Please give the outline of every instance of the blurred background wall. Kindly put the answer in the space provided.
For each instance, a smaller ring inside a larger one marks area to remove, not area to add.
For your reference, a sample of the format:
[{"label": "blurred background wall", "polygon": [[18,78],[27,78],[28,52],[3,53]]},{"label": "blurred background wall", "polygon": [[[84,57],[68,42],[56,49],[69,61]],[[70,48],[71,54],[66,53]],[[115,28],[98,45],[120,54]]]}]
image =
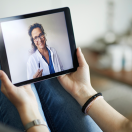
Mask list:
[{"label": "blurred background wall", "polygon": [[[70,7],[73,24],[74,32],[77,45],[78,46],[84,47],[90,44],[95,38],[99,37],[104,34],[107,30],[107,14],[108,0],[36,0],[38,1],[32,0],[0,0],[0,18],[23,14],[40,11],[46,10],[54,8],[64,7],[66,6]],[[114,0],[114,11],[113,28],[116,33],[120,33],[125,31],[128,27],[129,29],[130,21],[132,18],[132,1],[130,0]]]}]

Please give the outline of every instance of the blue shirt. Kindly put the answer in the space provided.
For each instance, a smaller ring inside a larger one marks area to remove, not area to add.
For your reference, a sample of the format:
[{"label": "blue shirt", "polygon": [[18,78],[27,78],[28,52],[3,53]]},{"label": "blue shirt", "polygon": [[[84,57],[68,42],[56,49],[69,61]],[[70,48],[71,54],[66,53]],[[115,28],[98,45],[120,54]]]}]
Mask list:
[{"label": "blue shirt", "polygon": [[51,57],[51,53],[49,49],[47,48],[49,56],[49,65],[48,63],[44,56],[42,54],[42,58],[45,60],[49,67],[50,74],[56,73],[55,72],[52,61]]}]

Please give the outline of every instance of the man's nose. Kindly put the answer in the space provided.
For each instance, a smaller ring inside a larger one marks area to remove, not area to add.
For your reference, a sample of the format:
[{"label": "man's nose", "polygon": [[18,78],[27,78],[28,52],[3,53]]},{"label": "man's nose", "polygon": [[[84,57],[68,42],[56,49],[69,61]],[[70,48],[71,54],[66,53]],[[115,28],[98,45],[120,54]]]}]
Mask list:
[{"label": "man's nose", "polygon": [[38,36],[38,41],[42,42],[41,41],[43,40],[39,37]]}]

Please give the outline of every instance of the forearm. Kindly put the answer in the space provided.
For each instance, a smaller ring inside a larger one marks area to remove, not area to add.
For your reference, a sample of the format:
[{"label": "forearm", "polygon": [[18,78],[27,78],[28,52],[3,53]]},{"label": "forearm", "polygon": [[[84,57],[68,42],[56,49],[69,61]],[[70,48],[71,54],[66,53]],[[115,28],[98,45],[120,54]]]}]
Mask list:
[{"label": "forearm", "polygon": [[[66,75],[59,77],[59,80],[62,85],[77,101],[82,107],[86,102],[89,99],[94,95],[97,93],[92,87],[90,82],[89,69],[89,68],[83,55],[79,47],[77,50],[77,57],[79,65],[76,72]],[[88,113],[94,120],[104,132],[127,132],[132,131],[132,123],[122,115],[120,114],[109,105],[104,99],[100,98],[93,98],[95,99],[92,103],[92,105],[89,105],[88,109],[87,110],[90,108],[89,112]]]},{"label": "forearm", "polygon": [[[22,122],[24,126],[30,122],[32,122],[32,121],[37,119],[42,120],[43,120],[43,119],[39,112],[38,108],[20,108],[22,109],[18,109],[18,111],[20,115]],[[48,127],[44,125],[40,125],[38,126],[34,126],[28,129],[27,132],[38,132],[42,131],[45,132],[49,132],[48,128],[46,128]]]},{"label": "forearm", "polygon": [[[132,131],[132,122],[130,121],[118,112],[113,108],[102,98],[98,99],[93,102],[91,107],[87,114],[89,114],[93,119],[99,126],[104,132],[126,132]],[[86,101],[91,97],[96,94],[96,92],[91,86],[87,86],[83,88],[79,90],[81,91],[76,92],[75,97],[73,96],[78,102],[82,107]]]},{"label": "forearm", "polygon": [[93,101],[92,107],[90,109],[88,113],[99,126],[104,132],[127,132],[132,131],[132,122],[130,121],[114,109],[103,99],[102,98],[98,100],[94,102]]}]

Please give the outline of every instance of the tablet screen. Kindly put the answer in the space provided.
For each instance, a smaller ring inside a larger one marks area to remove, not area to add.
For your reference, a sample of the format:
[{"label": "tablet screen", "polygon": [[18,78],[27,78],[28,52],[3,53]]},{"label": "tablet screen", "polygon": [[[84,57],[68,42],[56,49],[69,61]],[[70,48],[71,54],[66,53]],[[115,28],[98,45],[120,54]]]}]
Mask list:
[{"label": "tablet screen", "polygon": [[[19,18],[13,20],[13,19],[6,21],[0,23],[1,27],[2,36],[4,44],[7,59],[9,72],[10,74],[10,78],[13,84],[19,84],[26,81],[33,82],[35,82],[35,78],[37,82],[40,79],[37,78],[41,78],[40,80],[47,78],[56,76],[57,74],[55,73],[60,73],[64,71],[67,71],[74,68],[73,59],[70,41],[67,26],[66,20],[66,16],[64,11],[60,11],[47,14],[49,13],[44,13],[37,15],[28,17]],[[34,81],[29,81],[29,80],[33,80]]]}]

